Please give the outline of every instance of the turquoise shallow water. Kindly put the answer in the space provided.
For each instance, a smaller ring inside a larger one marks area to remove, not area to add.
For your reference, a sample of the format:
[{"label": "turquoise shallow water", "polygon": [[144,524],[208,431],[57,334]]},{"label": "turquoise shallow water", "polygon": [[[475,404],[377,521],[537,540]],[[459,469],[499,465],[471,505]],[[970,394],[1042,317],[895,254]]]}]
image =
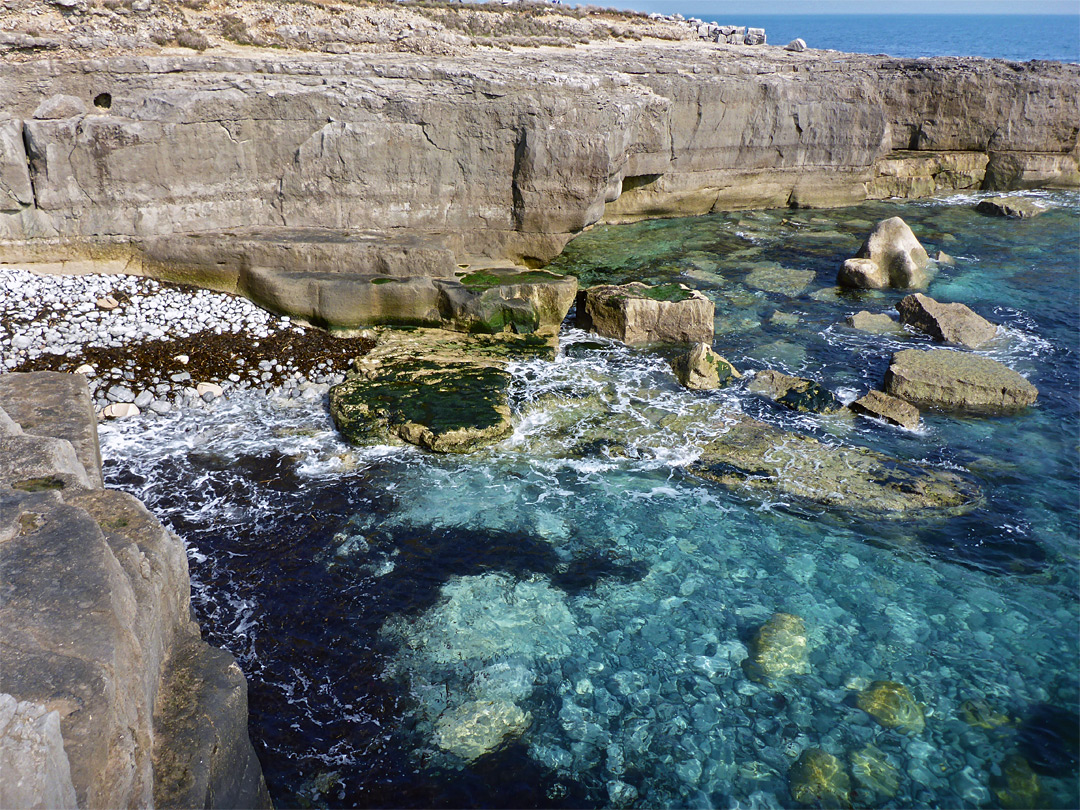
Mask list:
[{"label": "turquoise shallow water", "polygon": [[[637,352],[566,327],[558,359],[514,367],[515,434],[497,447],[466,457],[439,457],[400,447],[350,448],[337,438],[321,405],[237,397],[207,412],[101,426],[108,479],[147,500],[188,541],[200,617],[211,639],[238,654],[251,683],[252,734],[278,805],[793,807],[787,773],[801,751],[817,746],[842,760],[872,744],[895,770],[895,797],[858,780],[849,799],[856,806],[925,807],[997,806],[1005,757],[1021,754],[1037,774],[1047,806],[1077,806],[1078,515],[1080,194],[1037,194],[1053,209],[1032,221],[1003,221],[974,214],[971,197],[915,203],[882,202],[836,211],[746,212],[594,229],[575,240],[555,265],[584,281],[682,281],[705,291],[717,303],[717,350],[743,369],[776,368],[813,377],[848,400],[880,384],[891,351],[930,343],[914,333],[885,337],[848,330],[843,317],[860,309],[888,311],[901,293],[840,294],[832,287],[837,269],[877,219],[901,214],[928,248],[956,256],[956,267],[941,266],[928,292],[941,301],[961,301],[1005,328],[982,353],[1010,365],[1040,387],[1038,405],[1015,417],[980,419],[925,414],[919,431],[894,429],[869,420],[784,412],[738,387],[710,393],[685,392],[673,381],[664,352]],[[903,521],[858,517],[706,483],[684,470],[734,410],[834,443],[869,447],[900,458],[960,472],[984,493],[982,504],[964,517]],[[807,671],[770,685],[752,681],[741,667],[755,630],[778,611],[802,617],[808,638]],[[478,704],[517,710],[519,740],[469,765],[439,747]],[[905,684],[926,712],[926,730],[910,736],[885,728],[854,704],[856,691],[883,678]],[[965,701],[982,701],[1011,720],[993,730],[963,720]]]}]

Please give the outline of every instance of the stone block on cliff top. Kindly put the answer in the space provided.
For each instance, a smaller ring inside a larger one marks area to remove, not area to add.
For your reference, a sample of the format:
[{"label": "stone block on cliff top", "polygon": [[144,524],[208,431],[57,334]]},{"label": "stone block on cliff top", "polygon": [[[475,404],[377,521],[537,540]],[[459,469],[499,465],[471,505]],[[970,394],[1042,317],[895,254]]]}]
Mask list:
[{"label": "stone block on cliff top", "polygon": [[653,343],[713,343],[715,305],[703,294],[679,284],[668,284],[652,287],[635,281],[622,286],[604,285],[593,287],[578,293],[576,323],[579,327],[607,337],[618,339],[629,345],[641,345]]}]

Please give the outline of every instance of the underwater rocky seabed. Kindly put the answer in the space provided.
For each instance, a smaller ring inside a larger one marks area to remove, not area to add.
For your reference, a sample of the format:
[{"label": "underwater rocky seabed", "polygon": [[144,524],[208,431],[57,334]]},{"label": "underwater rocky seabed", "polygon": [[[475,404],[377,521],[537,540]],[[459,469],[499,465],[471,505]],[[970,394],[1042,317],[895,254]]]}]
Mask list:
[{"label": "underwater rocky seabed", "polygon": [[[1007,363],[1039,386],[1038,404],[1016,416],[977,419],[927,413],[915,433],[848,415],[821,416],[784,411],[736,386],[715,392],[687,392],[674,383],[664,351],[638,351],[565,327],[558,359],[512,366],[515,433],[499,445],[467,456],[437,456],[409,447],[352,447],[339,440],[322,403],[236,392],[203,409],[101,424],[107,483],[136,494],[188,542],[197,615],[211,642],[235,653],[250,681],[251,734],[277,806],[666,806],[793,807],[787,773],[804,749],[821,748],[847,763],[871,744],[895,770],[892,778],[855,775],[853,804],[884,807],[1077,806],[1078,516],[1080,194],[1034,193],[1052,208],[1032,221],[1000,220],[976,214],[971,196],[921,202],[878,202],[841,210],[741,212],[592,229],[571,243],[552,269],[578,274],[583,286],[602,281],[685,282],[716,301],[716,349],[743,371],[770,367],[818,379],[847,401],[880,385],[892,351],[930,343],[915,333],[876,335],[846,328],[844,317],[861,309],[889,311],[902,292],[837,293],[836,271],[878,219],[900,214],[928,249],[956,256],[956,267],[941,265],[927,293],[941,301],[960,301],[1005,328],[979,353]],[[984,493],[977,508],[959,517],[896,521],[722,489],[683,470],[734,410],[835,443],[858,445],[964,474]],[[778,611],[802,617],[808,639],[807,671],[770,683],[750,680],[741,666],[754,631]],[[855,704],[855,693],[875,680],[899,681],[925,709],[925,730],[909,735],[884,727]],[[460,725],[484,706],[519,739],[470,764],[442,749],[470,751]],[[1042,793],[1001,793],[1003,762],[1018,753],[1037,774]],[[971,725],[973,704],[997,721]]]}]

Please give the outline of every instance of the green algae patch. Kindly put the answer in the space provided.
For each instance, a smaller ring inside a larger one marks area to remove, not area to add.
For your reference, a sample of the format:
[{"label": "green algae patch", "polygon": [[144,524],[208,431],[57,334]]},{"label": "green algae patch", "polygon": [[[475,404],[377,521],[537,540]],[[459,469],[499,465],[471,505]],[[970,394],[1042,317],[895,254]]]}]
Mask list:
[{"label": "green algae patch", "polygon": [[57,477],[50,476],[46,477],[28,479],[16,482],[11,484],[12,488],[18,490],[25,492],[40,492],[58,490],[65,488],[65,483]]},{"label": "green algae patch", "polygon": [[510,434],[509,408],[506,403],[510,377],[503,369],[466,363],[444,363],[424,360],[400,361],[382,370],[376,378],[356,377],[332,388],[330,396],[331,414],[339,430],[351,441],[360,443],[389,434],[436,452],[468,452]]},{"label": "green algae patch", "polygon": [[346,381],[330,389],[330,411],[338,430],[349,440],[360,445],[399,439],[438,453],[467,453],[506,437],[512,430],[508,400],[510,376],[505,367],[513,360],[553,359],[558,345],[552,336],[506,334],[476,335],[433,329],[382,330],[375,349],[355,361],[355,370]]},{"label": "green algae patch", "polygon": [[492,269],[476,271],[460,277],[459,281],[466,287],[472,291],[479,292],[498,287],[511,285],[548,283],[561,281],[567,278],[563,275],[542,270],[522,271]]},{"label": "green algae patch", "polygon": [[652,300],[671,303],[689,300],[692,296],[692,291],[681,284],[675,283],[669,283],[651,287],[641,290],[640,297],[646,298]]}]

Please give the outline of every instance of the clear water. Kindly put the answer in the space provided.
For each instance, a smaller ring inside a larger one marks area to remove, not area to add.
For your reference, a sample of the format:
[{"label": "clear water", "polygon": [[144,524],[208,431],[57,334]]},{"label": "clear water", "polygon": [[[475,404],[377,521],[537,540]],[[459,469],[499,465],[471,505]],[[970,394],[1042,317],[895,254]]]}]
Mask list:
[{"label": "clear water", "polygon": [[[849,417],[792,415],[740,389],[694,394],[676,386],[662,353],[634,351],[566,327],[558,360],[514,367],[515,434],[498,446],[469,456],[441,457],[402,447],[351,447],[339,441],[321,404],[236,396],[211,410],[101,426],[107,479],[146,500],[188,543],[198,615],[210,639],[238,655],[250,683],[251,733],[278,806],[631,806],[792,807],[787,772],[802,750],[817,746],[842,758],[872,742],[898,770],[899,786],[892,800],[859,789],[857,806],[948,807],[995,805],[990,789],[1005,757],[1018,751],[1038,770],[1047,806],[1077,807],[1078,586],[1080,194],[1038,194],[1053,210],[1027,222],[993,219],[973,213],[971,196],[916,203],[877,202],[843,210],[743,212],[594,229],[576,239],[556,264],[592,283],[601,280],[683,281],[705,291],[717,303],[717,350],[743,369],[775,367],[812,376],[849,399],[879,385],[892,350],[929,344],[917,334],[883,337],[848,330],[843,317],[860,309],[887,311],[901,293],[840,294],[832,287],[837,269],[877,219],[900,214],[932,252],[941,248],[957,258],[957,267],[942,266],[928,292],[941,301],[962,301],[1005,328],[982,353],[1013,366],[1040,388],[1038,405],[1015,417],[980,419],[925,414],[918,432]],[[866,446],[903,459],[966,472],[984,492],[984,504],[964,517],[921,521],[867,520],[705,483],[684,470],[735,410],[836,443]],[[468,765],[435,745],[447,718],[477,700],[511,703],[531,718],[520,739]],[[777,611],[802,616],[809,636],[809,672],[770,686],[748,680],[741,667],[752,632]],[[909,737],[882,726],[853,704],[854,691],[879,678],[903,682],[926,709],[926,731]],[[967,700],[983,700],[1015,721],[992,731],[971,726],[960,717]]]}]

